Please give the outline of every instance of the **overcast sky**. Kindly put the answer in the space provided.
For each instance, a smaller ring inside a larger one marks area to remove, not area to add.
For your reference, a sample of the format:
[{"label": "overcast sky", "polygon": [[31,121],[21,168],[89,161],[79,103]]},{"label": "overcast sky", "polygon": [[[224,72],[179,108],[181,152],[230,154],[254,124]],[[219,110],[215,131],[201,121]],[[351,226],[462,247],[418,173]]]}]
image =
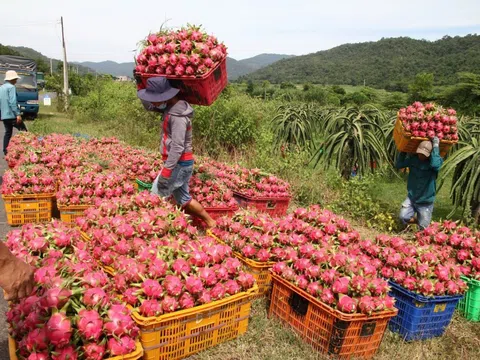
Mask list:
[{"label": "overcast sky", "polygon": [[300,55],[328,49],[343,44],[378,40],[384,37],[407,36],[420,39],[436,40],[446,35],[454,36],[472,33],[480,34],[480,0],[293,0],[239,0],[235,1],[183,0],[172,1],[132,0],[28,0],[18,1],[0,0],[1,17],[0,24],[0,44],[31,47],[50,57],[61,58],[61,29],[59,23],[60,16],[64,16],[68,61],[94,61],[113,60],[119,62],[132,61],[136,43],[152,31],[157,31],[167,17],[169,26],[178,27],[187,23],[202,24],[207,31],[214,34],[228,46],[230,57],[241,59],[264,53],[276,53]]}]

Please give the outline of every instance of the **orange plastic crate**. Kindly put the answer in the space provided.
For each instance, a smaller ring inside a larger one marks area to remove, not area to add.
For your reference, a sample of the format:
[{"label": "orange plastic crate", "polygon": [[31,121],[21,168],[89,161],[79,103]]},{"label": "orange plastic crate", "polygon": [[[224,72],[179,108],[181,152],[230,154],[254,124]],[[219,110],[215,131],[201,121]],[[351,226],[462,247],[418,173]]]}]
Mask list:
[{"label": "orange plastic crate", "polygon": [[[140,359],[143,355],[144,352],[142,346],[140,342],[137,342],[135,351],[129,354],[112,357],[111,357],[104,360],[135,360]],[[10,360],[18,360],[18,358],[16,354],[17,349],[15,340],[10,336],[9,337],[9,350]]]},{"label": "orange plastic crate", "polygon": [[144,360],[167,360],[182,359],[194,354],[235,338],[247,331],[252,299],[258,290],[257,285],[252,289],[212,303],[163,315],[159,317],[143,317],[134,311],[131,316],[140,328],[140,336],[144,351]]},{"label": "orange plastic crate", "polygon": [[84,216],[84,211],[93,206],[91,205],[82,205],[60,206],[59,204],[58,208],[60,212],[60,217],[63,222],[68,224],[72,226],[76,226],[76,219]]},{"label": "orange plastic crate", "polygon": [[359,358],[372,359],[379,347],[390,319],[397,314],[397,310],[380,312],[369,316],[362,314],[345,314],[328,306],[275,274],[272,274],[273,286],[269,312],[269,317],[276,317],[288,325],[316,350],[343,359]]},{"label": "orange plastic crate", "polygon": [[[400,119],[397,118],[393,134],[395,143],[397,147],[398,151],[402,152],[411,153],[415,153],[420,143],[424,141],[428,141],[428,138],[414,137],[409,133],[406,132]],[[445,157],[448,152],[453,145],[457,143],[457,141],[440,140],[440,153],[441,157]]]},{"label": "orange plastic crate", "polygon": [[4,201],[8,224],[14,226],[22,225],[28,223],[49,222],[52,218],[52,213],[54,197],[54,194],[28,194],[24,195],[1,195]]},{"label": "orange plastic crate", "polygon": [[[245,271],[253,275],[256,281],[257,285],[259,289],[258,293],[257,298],[263,297],[268,295],[271,288],[271,276],[270,267],[271,269],[276,262],[260,262],[249,259],[245,257],[241,254],[237,252],[233,251],[234,256],[239,259],[242,263]],[[218,242],[224,245],[228,245],[224,241],[220,239],[216,236],[209,230],[207,230],[207,235],[213,238]]]}]

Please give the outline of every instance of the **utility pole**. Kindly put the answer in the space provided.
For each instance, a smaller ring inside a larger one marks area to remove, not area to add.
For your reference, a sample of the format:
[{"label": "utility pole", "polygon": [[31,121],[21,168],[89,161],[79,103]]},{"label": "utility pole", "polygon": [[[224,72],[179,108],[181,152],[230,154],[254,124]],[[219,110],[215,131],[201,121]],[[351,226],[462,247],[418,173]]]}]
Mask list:
[{"label": "utility pole", "polygon": [[62,38],[63,51],[64,59],[63,69],[64,77],[64,92],[65,100],[64,98],[65,104],[65,110],[68,110],[68,99],[69,93],[68,72],[68,66],[67,59],[65,41],[64,32],[63,15],[61,18]]}]

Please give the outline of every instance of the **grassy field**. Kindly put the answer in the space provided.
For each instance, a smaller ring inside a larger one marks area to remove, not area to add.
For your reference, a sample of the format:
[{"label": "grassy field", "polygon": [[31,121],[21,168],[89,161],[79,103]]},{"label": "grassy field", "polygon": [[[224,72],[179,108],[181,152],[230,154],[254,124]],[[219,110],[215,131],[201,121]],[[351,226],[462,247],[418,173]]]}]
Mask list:
[{"label": "grassy field", "polygon": [[[245,335],[233,341],[228,342],[196,355],[191,359],[200,360],[263,360],[278,359],[307,360],[328,359],[307,345],[294,333],[276,320],[267,318],[267,302],[258,299],[253,305],[249,328]],[[456,315],[443,337],[425,341],[406,343],[397,335],[387,331],[376,358],[381,360],[402,359],[409,360],[480,359],[480,325],[468,322]],[[61,133],[84,134],[95,136],[112,136],[117,135],[113,129],[105,127],[98,123],[93,124],[80,124],[65,116],[54,112],[53,108],[43,108],[40,118],[34,122],[27,123],[30,130],[41,134],[53,132]],[[400,205],[406,193],[405,179],[386,179],[375,184],[374,194],[378,200]],[[438,196],[434,214],[436,218],[444,217],[450,210],[448,195],[448,185]],[[370,229],[358,228],[363,236],[376,236],[375,232]],[[121,140],[129,141],[128,137]],[[349,219],[354,223],[356,219]]]}]

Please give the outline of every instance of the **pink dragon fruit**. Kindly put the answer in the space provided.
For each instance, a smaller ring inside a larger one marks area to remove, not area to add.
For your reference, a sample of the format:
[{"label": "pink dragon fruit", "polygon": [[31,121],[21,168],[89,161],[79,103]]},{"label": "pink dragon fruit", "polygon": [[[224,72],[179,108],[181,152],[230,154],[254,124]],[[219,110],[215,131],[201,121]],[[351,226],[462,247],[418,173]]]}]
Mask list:
[{"label": "pink dragon fruit", "polygon": [[136,347],[135,341],[131,338],[127,336],[123,336],[121,337],[116,339],[114,338],[110,338],[107,343],[107,347],[109,351],[112,356],[121,355],[125,355],[130,353],[134,351]]},{"label": "pink dragon fruit", "polygon": [[171,275],[167,275],[164,281],[163,282],[163,286],[167,292],[169,296],[179,296],[182,292],[183,288],[183,284],[181,280],[181,279],[176,276]]},{"label": "pink dragon fruit", "polygon": [[347,313],[352,313],[356,312],[357,306],[354,299],[346,295],[342,295],[337,304],[337,308],[342,312]]},{"label": "pink dragon fruit", "polygon": [[47,329],[48,337],[50,341],[54,346],[61,347],[66,346],[69,342],[72,335],[72,330],[71,323],[65,313],[60,312],[53,314],[47,323]]},{"label": "pink dragon fruit", "polygon": [[84,309],[79,311],[79,317],[77,323],[78,329],[85,339],[90,340],[97,341],[100,337],[102,333],[103,327],[103,322],[100,316],[97,311],[93,310],[88,311]]},{"label": "pink dragon fruit", "polygon": [[84,355],[86,359],[87,360],[101,360],[103,359],[105,355],[106,349],[105,345],[94,343],[89,343],[83,346]]},{"label": "pink dragon fruit", "polygon": [[162,287],[158,281],[150,279],[146,279],[142,284],[142,288],[145,295],[146,296],[150,298],[158,299],[162,297],[162,293],[163,291]]}]

